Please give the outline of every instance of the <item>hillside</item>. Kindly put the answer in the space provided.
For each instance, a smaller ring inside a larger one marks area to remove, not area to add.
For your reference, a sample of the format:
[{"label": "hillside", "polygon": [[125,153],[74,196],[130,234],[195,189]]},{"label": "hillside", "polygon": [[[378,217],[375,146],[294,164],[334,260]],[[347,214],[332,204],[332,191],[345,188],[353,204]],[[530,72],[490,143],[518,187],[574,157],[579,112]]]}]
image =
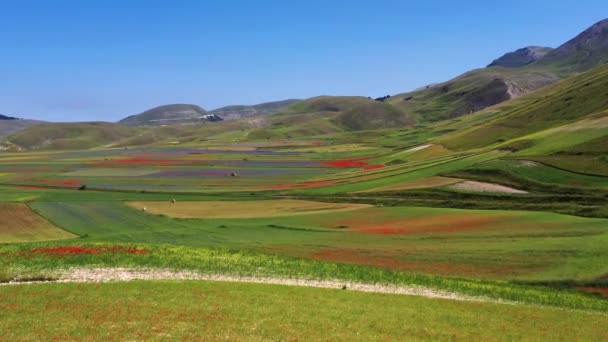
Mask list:
[{"label": "hillside", "polygon": [[462,75],[450,81],[432,86],[418,91],[397,95],[390,98],[389,102],[405,111],[414,115],[419,122],[434,122],[458,117],[472,113],[519,96],[552,83],[560,79],[552,72],[524,70],[513,68],[494,67],[475,70]]},{"label": "hillside", "polygon": [[209,114],[202,108],[198,106],[190,104],[170,104],[153,108],[145,111],[139,114],[133,115],[119,121],[120,124],[135,126],[154,126],[199,123],[209,121],[221,121],[221,118]]},{"label": "hillside", "polygon": [[46,123],[37,125],[24,130],[8,137],[10,142],[22,149],[31,150],[54,150],[85,149],[107,145],[134,135],[134,129],[126,126],[111,123],[99,122],[87,122],[85,123]]},{"label": "hillside", "polygon": [[267,117],[273,128],[294,136],[314,134],[322,134],[343,131],[356,131],[403,127],[412,125],[414,121],[406,112],[390,104],[379,101],[375,101],[365,97],[343,96],[320,96],[301,101],[285,108],[278,113]]},{"label": "hillside", "polygon": [[604,20],[592,26],[576,37],[553,50],[549,48],[533,47],[524,48],[505,55],[492,62],[487,68],[477,69],[466,73],[452,80],[416,91],[393,96],[389,101],[415,116],[422,122],[433,122],[466,115],[517,97],[562,79],[608,62],[608,20]]},{"label": "hillside", "polygon": [[8,136],[30,127],[44,123],[43,121],[32,120],[18,119],[0,119],[0,137]]},{"label": "hillside", "polygon": [[258,115],[267,115],[275,113],[284,108],[300,101],[296,99],[288,99],[288,100],[269,102],[253,105],[236,105],[228,106],[209,111],[210,114],[214,114],[225,120],[232,120],[255,116]]},{"label": "hillside", "polygon": [[[470,122],[471,124],[455,131],[440,139],[441,143],[452,149],[462,150],[495,145],[499,148],[517,152],[530,149],[538,149],[540,144],[549,144],[566,148],[564,137],[571,133],[577,131],[578,138],[569,137],[574,144],[578,141],[583,142],[587,139],[592,139],[596,134],[604,135],[608,133],[601,122],[608,112],[608,99],[606,92],[608,88],[608,64],[551,85],[515,100],[485,110],[465,119],[462,123]],[[519,138],[545,130],[558,127],[563,125],[570,125],[554,132],[561,134],[554,135],[552,139],[540,139],[541,135],[523,140]],[[601,119],[601,121],[586,121],[591,118]],[[549,149],[543,152],[559,152]],[[588,132],[589,128],[597,132]]]}]

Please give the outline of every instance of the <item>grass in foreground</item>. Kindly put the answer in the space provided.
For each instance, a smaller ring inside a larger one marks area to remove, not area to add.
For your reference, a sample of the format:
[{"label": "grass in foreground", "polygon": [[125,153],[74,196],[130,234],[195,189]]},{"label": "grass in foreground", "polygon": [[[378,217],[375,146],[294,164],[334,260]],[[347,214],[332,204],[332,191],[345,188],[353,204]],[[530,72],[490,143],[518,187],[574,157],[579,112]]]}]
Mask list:
[{"label": "grass in foreground", "polygon": [[[76,248],[86,250],[103,248],[110,251],[96,254],[63,252],[39,253],[35,248],[47,246],[54,250],[53,244],[39,244],[34,245],[8,246],[0,246],[0,282],[17,278],[26,280],[52,278],[63,270],[73,267],[102,267],[156,268],[182,270],[192,270],[212,275],[243,276],[323,280],[339,280],[363,283],[420,286],[494,300],[504,300],[530,304],[608,312],[608,301],[598,296],[574,291],[565,286],[557,289],[552,287],[527,285],[513,282],[449,278],[429,275],[399,272],[367,266],[343,264],[286,257],[250,252],[188,247],[144,245],[139,243],[135,248],[145,250],[145,253],[128,253],[133,245],[74,244],[66,245],[55,244],[60,250]],[[580,282],[574,285],[587,286],[594,286],[602,284]]]},{"label": "grass in foreground", "polygon": [[200,339],[225,340],[354,340],[362,341],[403,339],[420,340],[586,340],[607,340],[607,314],[555,309],[551,308],[431,299],[427,298],[323,289],[251,284],[195,282],[131,282],[127,283],[82,284],[43,284],[0,287],[0,305],[3,309],[0,329],[7,340],[38,339],[50,340],[54,339],[67,340],[90,338],[108,341],[121,340],[189,340]]}]

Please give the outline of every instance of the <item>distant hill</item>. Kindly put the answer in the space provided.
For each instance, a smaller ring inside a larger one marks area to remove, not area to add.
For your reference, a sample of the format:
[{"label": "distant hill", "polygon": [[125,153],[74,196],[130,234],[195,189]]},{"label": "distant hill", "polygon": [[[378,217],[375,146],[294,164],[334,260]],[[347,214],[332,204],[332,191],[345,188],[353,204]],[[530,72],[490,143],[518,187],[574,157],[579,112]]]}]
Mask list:
[{"label": "distant hill", "polygon": [[488,67],[499,66],[511,68],[522,67],[528,65],[537,61],[544,57],[554,49],[547,47],[530,46],[523,48],[519,49],[513,52],[508,53],[497,59],[492,62]]},{"label": "distant hill", "polygon": [[0,114],[0,137],[8,136],[24,129],[43,123],[43,121],[21,119],[14,117]]},{"label": "distant hill", "polygon": [[284,108],[302,100],[292,99],[287,100],[263,103],[255,105],[238,105],[228,106],[209,111],[210,114],[214,114],[225,120],[232,120],[261,115],[269,115],[275,113]]},{"label": "distant hill", "polygon": [[45,123],[34,126],[16,133],[8,138],[11,143],[22,149],[29,150],[54,150],[83,149],[107,145],[135,135],[134,128],[118,124],[102,122],[87,122],[85,123]]},{"label": "distant hill", "polygon": [[0,114],[0,120],[18,120],[18,118],[14,117],[7,116]]},{"label": "distant hill", "polygon": [[211,121],[221,121],[221,118],[209,113],[199,106],[190,104],[169,104],[150,109],[139,114],[133,115],[119,121],[120,124],[135,126],[155,126],[168,125],[191,124],[201,123]]},{"label": "distant hill", "polygon": [[44,123],[43,121],[29,120],[0,120],[0,137],[8,136],[15,133],[28,128],[34,126]]},{"label": "distant hill", "polygon": [[284,127],[282,130],[294,133],[305,134],[326,133],[345,130],[350,131],[357,131],[410,126],[415,122],[408,114],[399,108],[388,103],[373,100],[366,97],[346,96],[320,96],[298,102],[283,109],[278,113],[268,117],[273,127]]}]

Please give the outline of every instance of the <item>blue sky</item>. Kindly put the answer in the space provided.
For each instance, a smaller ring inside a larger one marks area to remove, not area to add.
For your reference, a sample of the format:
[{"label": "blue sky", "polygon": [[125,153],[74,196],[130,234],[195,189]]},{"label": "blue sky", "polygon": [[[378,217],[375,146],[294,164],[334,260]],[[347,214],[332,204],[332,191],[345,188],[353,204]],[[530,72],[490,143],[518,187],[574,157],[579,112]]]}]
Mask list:
[{"label": "blue sky", "polygon": [[194,103],[209,109],[231,104],[249,104],[289,98],[305,98],[323,94],[377,96],[399,93],[427,84],[446,80],[468,70],[484,66],[504,53],[528,45],[557,46],[608,15],[608,1],[465,1],[358,1],[354,0],[296,1],[168,1],[109,0],[103,1],[0,1],[0,77],[0,113],[54,121],[116,120],[158,105],[170,103]]}]

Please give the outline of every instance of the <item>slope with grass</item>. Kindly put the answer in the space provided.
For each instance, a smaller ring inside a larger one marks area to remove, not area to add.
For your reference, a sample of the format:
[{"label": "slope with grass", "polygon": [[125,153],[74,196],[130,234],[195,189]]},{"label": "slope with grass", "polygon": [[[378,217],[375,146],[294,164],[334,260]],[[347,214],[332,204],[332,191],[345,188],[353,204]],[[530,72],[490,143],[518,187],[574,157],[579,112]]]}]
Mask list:
[{"label": "slope with grass", "polygon": [[[608,84],[608,66],[603,66],[552,85],[521,98],[487,110],[492,115],[468,128],[449,133],[438,140],[451,149],[463,150],[494,145],[505,150],[513,150],[517,151],[532,147],[536,142],[532,139],[520,141],[514,140],[524,136],[558,126],[571,124],[579,120],[590,119],[601,119],[608,108],[608,98],[606,94],[606,88]],[[595,136],[590,136],[589,140],[602,135],[605,131],[600,128]],[[585,139],[573,140],[573,145],[583,143]],[[594,129],[593,125],[587,125],[583,122],[579,125]],[[566,133],[569,129],[565,127],[561,132]],[[487,114],[483,111],[480,116]]]},{"label": "slope with grass", "polygon": [[477,339],[492,340],[498,338],[522,340],[603,340],[608,338],[604,326],[607,318],[604,313],[569,311],[566,316],[563,310],[550,308],[489,303],[463,302],[384,294],[371,294],[337,290],[298,288],[269,285],[186,282],[134,282],[102,284],[54,284],[13,287],[0,287],[0,306],[7,308],[0,325],[4,337],[12,340],[49,338],[72,339],[90,338],[107,340],[200,339],[248,339],[253,340],[286,339],[310,340],[327,339],[361,341],[384,340],[396,337],[419,340],[458,340]]},{"label": "slope with grass", "polygon": [[50,150],[83,149],[97,147],[114,143],[119,140],[127,138],[133,135],[135,131],[131,128],[116,124],[100,122],[88,122],[84,123],[49,123],[41,124],[19,132],[7,139],[12,143],[24,149],[31,150]]}]

